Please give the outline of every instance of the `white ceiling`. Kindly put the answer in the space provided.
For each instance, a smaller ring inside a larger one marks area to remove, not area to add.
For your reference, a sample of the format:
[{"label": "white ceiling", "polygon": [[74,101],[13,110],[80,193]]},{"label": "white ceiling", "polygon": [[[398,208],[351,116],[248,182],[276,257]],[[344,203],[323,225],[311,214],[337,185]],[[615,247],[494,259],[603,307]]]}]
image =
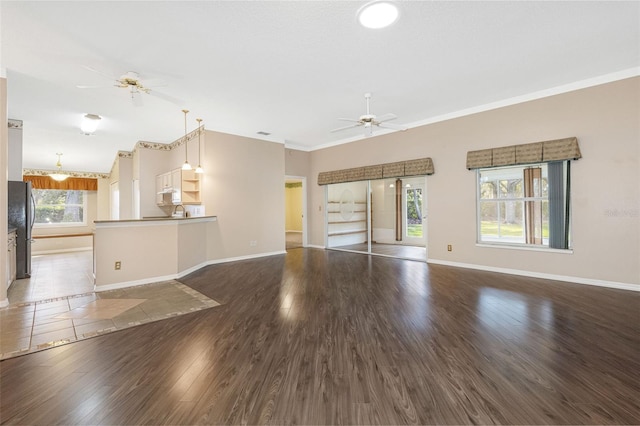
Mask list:
[{"label": "white ceiling", "polygon": [[[272,133],[266,138],[300,149],[312,149],[361,138],[362,128],[332,134],[329,130],[345,125],[337,117],[357,117],[365,112],[364,92],[372,92],[372,112],[379,115],[391,112],[399,117],[393,122],[411,127],[441,117],[584,80],[637,75],[640,64],[640,2],[446,2],[398,1],[401,17],[391,28],[368,30],[357,24],[355,14],[365,1],[281,1],[57,2],[1,1],[1,69],[6,69],[9,89],[9,117],[24,120],[24,168],[53,169],[57,152],[63,152],[64,170],[108,172],[118,150],[131,150],[138,140],[169,143],[184,134],[183,107],[189,109],[189,130],[195,129],[197,116],[203,118],[207,129],[260,138],[259,131]],[[116,77],[136,70],[143,79],[162,79],[166,84],[155,91],[183,101],[175,103],[145,94],[143,107],[134,106],[126,89],[115,88],[107,78],[85,67]],[[84,113],[100,114],[104,120],[95,136],[81,136],[78,126]],[[78,89],[76,85],[105,85],[95,89]]]}]

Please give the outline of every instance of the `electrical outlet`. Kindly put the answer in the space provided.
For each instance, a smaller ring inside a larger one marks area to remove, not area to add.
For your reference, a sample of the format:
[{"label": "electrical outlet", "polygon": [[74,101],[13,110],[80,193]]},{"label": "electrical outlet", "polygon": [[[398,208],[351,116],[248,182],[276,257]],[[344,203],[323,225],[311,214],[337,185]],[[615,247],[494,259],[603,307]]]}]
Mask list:
[{"label": "electrical outlet", "polygon": [[451,252],[452,250],[452,245],[450,244],[448,245],[447,246],[447,251]]},{"label": "electrical outlet", "polygon": [[121,268],[121,261],[116,261],[115,264],[115,270],[120,270]]},{"label": "electrical outlet", "polygon": [[250,242],[250,246],[253,247],[257,246],[257,241],[255,240],[251,240]]}]

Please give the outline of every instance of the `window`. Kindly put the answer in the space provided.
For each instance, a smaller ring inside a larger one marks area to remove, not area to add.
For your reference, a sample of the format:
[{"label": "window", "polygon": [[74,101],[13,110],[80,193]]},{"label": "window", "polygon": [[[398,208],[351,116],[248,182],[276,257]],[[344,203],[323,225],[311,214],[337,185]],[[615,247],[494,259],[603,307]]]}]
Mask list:
[{"label": "window", "polygon": [[85,213],[86,209],[86,191],[80,190],[64,190],[34,189],[33,194],[35,205],[35,224],[39,226],[72,225],[86,225]]},{"label": "window", "polygon": [[569,161],[561,161],[533,165],[478,169],[478,243],[494,243],[563,249],[569,249]]}]

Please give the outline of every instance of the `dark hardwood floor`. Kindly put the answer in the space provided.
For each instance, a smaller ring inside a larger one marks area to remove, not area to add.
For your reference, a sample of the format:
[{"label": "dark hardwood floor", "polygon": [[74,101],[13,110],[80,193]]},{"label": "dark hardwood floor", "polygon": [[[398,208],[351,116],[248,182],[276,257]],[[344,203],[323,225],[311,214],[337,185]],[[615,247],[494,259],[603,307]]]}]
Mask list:
[{"label": "dark hardwood floor", "polygon": [[180,281],[225,305],[0,362],[0,422],[8,424],[490,424],[640,424],[640,294],[632,292],[483,272],[360,254],[297,248],[284,255],[205,267]]}]

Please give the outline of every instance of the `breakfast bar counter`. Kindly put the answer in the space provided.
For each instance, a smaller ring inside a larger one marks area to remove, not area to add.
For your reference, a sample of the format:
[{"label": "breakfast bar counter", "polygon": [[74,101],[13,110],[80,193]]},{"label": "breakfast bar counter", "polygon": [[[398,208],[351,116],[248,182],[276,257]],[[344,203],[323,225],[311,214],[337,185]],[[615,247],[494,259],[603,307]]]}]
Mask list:
[{"label": "breakfast bar counter", "polygon": [[95,221],[94,242],[94,270],[96,291],[103,291],[178,278],[194,271],[207,264],[207,238],[212,235],[217,223],[217,216],[205,216],[184,218],[166,217],[125,220],[111,220]]}]

